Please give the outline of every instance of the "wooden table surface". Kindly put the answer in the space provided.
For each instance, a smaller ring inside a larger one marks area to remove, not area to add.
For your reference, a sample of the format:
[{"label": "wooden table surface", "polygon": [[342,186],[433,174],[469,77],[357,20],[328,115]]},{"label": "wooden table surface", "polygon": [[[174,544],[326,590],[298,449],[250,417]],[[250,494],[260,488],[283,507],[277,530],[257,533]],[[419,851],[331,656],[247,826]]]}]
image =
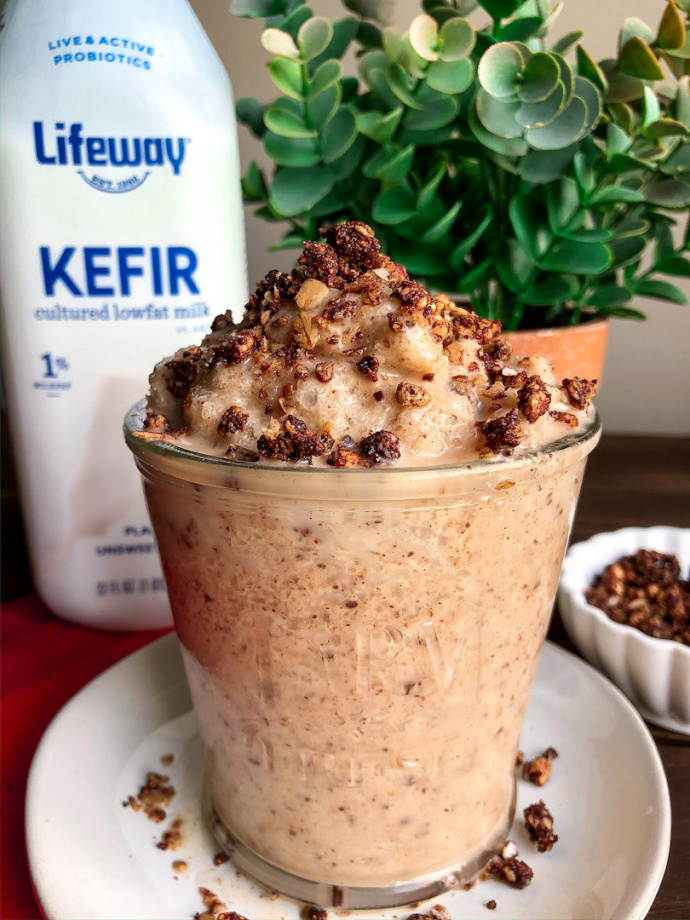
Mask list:
[{"label": "wooden table surface", "polygon": [[[573,541],[585,539],[596,533],[626,526],[670,525],[690,528],[690,438],[675,438],[604,436],[599,446],[590,457],[572,537]],[[649,725],[667,773],[671,796],[673,831],[668,866],[657,897],[648,915],[651,920],[688,920],[690,916],[690,736],[677,734]],[[3,438],[2,539],[2,584],[3,600],[32,591],[21,529],[18,500],[7,453],[7,438]],[[549,636],[559,644],[573,651],[556,611]]]}]

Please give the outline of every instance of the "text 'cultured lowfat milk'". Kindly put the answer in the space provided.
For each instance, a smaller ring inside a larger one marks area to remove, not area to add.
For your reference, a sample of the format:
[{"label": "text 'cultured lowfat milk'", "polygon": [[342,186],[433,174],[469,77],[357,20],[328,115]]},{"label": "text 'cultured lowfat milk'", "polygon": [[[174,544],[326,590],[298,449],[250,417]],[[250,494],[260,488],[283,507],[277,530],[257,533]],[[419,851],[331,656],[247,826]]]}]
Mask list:
[{"label": "text 'cultured lowfat milk'", "polygon": [[5,9],[0,37],[0,292],[3,314],[3,375],[36,587],[52,611],[71,620],[108,628],[150,628],[170,622],[164,583],[139,479],[120,434],[126,409],[145,391],[147,373],[162,353],[172,353],[206,333],[213,317],[231,308],[237,314],[247,299],[245,253],[234,108],[228,77],[186,0],[119,0],[110,4],[85,0],[10,0]]}]

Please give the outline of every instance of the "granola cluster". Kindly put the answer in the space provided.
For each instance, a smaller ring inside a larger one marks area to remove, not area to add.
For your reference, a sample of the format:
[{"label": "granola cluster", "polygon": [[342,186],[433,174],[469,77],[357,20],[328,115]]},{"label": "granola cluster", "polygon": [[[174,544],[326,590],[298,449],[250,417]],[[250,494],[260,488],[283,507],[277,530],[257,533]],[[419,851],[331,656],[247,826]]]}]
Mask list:
[{"label": "granola cluster", "polygon": [[409,277],[406,270],[383,253],[371,227],[358,220],[321,228],[322,241],[307,241],[293,272],[270,271],[256,287],[237,326],[229,313],[216,317],[205,340],[161,362],[152,373],[148,412],[141,437],[184,440],[184,446],[246,462],[267,460],[291,463],[321,463],[343,468],[403,462],[412,464],[442,456],[444,462],[504,455],[548,443],[586,423],[595,382],[574,377],[557,382],[546,360],[512,356],[510,345],[500,337],[501,323],[477,315],[441,295],[433,295]]},{"label": "granola cluster", "polygon": [[586,601],[600,609],[616,622],[634,627],[655,638],[672,640],[690,646],[690,581],[681,579],[680,565],[676,556],[642,549],[633,555],[623,557],[610,565],[599,575],[585,593]]}]

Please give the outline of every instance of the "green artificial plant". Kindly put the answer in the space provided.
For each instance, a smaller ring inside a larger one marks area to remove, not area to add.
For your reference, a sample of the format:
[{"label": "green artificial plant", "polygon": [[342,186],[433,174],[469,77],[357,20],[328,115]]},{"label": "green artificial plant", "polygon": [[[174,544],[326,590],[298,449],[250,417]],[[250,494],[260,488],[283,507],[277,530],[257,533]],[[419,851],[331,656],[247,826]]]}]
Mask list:
[{"label": "green artificial plant", "polygon": [[[404,35],[380,22],[380,0],[343,0],[351,14],[334,20],[316,16],[302,0],[234,0],[231,9],[236,15],[267,20],[261,43],[272,56],[269,73],[281,96],[267,106],[247,97],[238,101],[238,117],[261,141],[275,168],[269,178],[253,160],[242,179],[245,201],[258,204],[257,215],[269,221],[287,221],[290,229],[275,248],[299,247],[305,239],[318,239],[321,225],[348,219],[364,220],[375,229],[385,251],[428,287],[469,299],[477,313],[502,320],[505,329],[567,325],[610,315],[645,318],[628,304],[639,294],[685,304],[685,295],[666,276],[690,276],[687,226],[680,246],[671,230],[680,219],[687,224],[690,183],[690,0],[669,0],[655,32],[637,17],[624,20],[615,58],[596,62],[583,47],[579,30],[549,43],[549,31],[562,3],[551,0],[426,0]],[[341,58],[354,47],[357,76],[345,74]],[[479,30],[464,17],[478,7],[489,17]]]}]

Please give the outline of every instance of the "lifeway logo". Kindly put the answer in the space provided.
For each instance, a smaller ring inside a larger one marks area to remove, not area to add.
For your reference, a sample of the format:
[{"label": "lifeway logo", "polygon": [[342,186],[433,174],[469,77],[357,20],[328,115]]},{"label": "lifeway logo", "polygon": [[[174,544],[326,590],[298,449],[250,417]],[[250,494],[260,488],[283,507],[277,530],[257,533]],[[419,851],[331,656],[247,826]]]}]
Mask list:
[{"label": "lifeway logo", "polygon": [[[116,194],[128,192],[140,187],[151,173],[151,168],[170,166],[174,175],[179,175],[190,142],[188,138],[85,136],[83,123],[77,122],[67,125],[63,122],[56,122],[53,128],[47,128],[42,121],[34,121],[33,125],[36,160],[39,164],[84,167],[89,169],[77,169],[77,173],[89,186],[103,192]],[[136,170],[121,179],[123,169]]]}]

